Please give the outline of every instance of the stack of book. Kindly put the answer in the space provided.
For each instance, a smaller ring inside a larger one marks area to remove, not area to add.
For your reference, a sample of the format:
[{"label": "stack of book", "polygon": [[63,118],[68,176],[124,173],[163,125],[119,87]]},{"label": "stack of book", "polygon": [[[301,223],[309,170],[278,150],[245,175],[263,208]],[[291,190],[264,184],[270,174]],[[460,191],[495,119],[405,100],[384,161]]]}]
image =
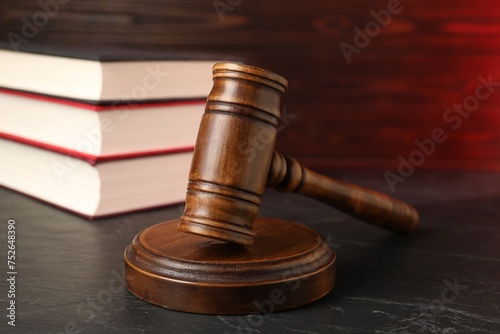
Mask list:
[{"label": "stack of book", "polygon": [[164,55],[116,50],[104,54],[86,50],[42,49],[19,52],[4,48],[0,52],[0,152],[0,185],[39,199],[43,201],[87,217],[101,217],[173,204],[184,201],[192,153],[206,98],[212,86],[211,69],[215,61],[208,59],[191,59],[185,55]]}]

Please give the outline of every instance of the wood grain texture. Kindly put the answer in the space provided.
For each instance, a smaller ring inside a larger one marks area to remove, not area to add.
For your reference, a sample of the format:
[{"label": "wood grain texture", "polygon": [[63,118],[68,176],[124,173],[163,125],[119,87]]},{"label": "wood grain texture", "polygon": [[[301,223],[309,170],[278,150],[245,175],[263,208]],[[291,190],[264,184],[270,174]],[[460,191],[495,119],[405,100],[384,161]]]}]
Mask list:
[{"label": "wood grain texture", "polygon": [[258,213],[261,198],[264,192],[271,162],[280,114],[280,103],[287,85],[286,79],[260,68],[232,63],[218,63],[213,66],[213,88],[208,96],[205,111],[200,124],[189,175],[189,180],[186,198],[186,209],[180,219],[179,230],[251,246],[253,242],[252,224]]},{"label": "wood grain texture", "polygon": [[180,220],[173,220],[155,225],[139,233],[125,252],[125,277],[128,289],[136,296],[148,302],[170,309],[194,313],[211,314],[249,314],[262,312],[261,300],[268,312],[281,311],[305,305],[323,297],[333,288],[335,279],[335,254],[324,239],[316,232],[302,225],[272,218],[260,218],[255,221],[255,244],[251,247],[211,240],[205,237],[176,231]]},{"label": "wood grain texture", "polygon": [[419,216],[414,207],[402,201],[373,190],[339,181],[316,173],[302,166],[293,158],[285,157],[279,153],[274,152],[268,177],[268,186],[283,192],[292,192],[313,198],[340,210],[345,213],[370,224],[396,232],[411,232],[418,226]]},{"label": "wood grain texture", "polygon": [[223,62],[213,65],[213,88],[208,96],[205,111],[201,121],[190,170],[185,212],[180,218],[179,231],[186,232],[249,246],[253,244],[253,223],[258,213],[261,200],[266,185],[285,192],[294,192],[317,199],[366,222],[398,232],[409,232],[415,229],[418,223],[418,214],[414,208],[403,202],[372,190],[341,182],[317,174],[302,166],[294,159],[274,151],[277,128],[281,114],[279,107],[287,85],[286,79],[266,70],[246,65]]},{"label": "wood grain texture", "polygon": [[[353,45],[357,27],[363,29],[373,18],[372,13],[387,9],[388,1],[347,0],[335,1],[233,1],[234,6],[219,17],[211,0],[169,1],[150,0],[139,3],[131,0],[91,1],[74,0],[59,6],[57,13],[29,39],[29,43],[60,43],[77,47],[84,44],[129,46],[135,48],[167,50],[178,49],[229,54],[244,58],[250,64],[271,70],[287,78],[290,83],[285,106],[290,115],[277,139],[278,149],[311,166],[356,166],[395,167],[399,165],[398,156],[407,157],[416,148],[414,140],[428,138],[434,128],[445,128],[448,139],[439,145],[419,168],[467,168],[500,169],[500,94],[495,90],[456,130],[442,119],[445,111],[474,93],[479,76],[487,77],[491,74],[494,81],[500,81],[500,72],[497,65],[500,59],[500,3],[492,0],[401,1],[402,11],[391,16],[391,22],[347,63],[339,46],[342,41]],[[16,2],[1,0],[0,37],[5,41],[9,32],[22,35],[23,17],[30,19],[41,9],[37,0],[20,0]]]},{"label": "wood grain texture", "polygon": [[[102,334],[203,333],[275,333],[306,332],[318,334],[369,333],[417,333],[423,330],[432,333],[495,333],[500,325],[498,298],[500,215],[500,174],[491,172],[451,171],[432,171],[422,170],[406,181],[398,190],[397,195],[406,201],[413,203],[421,214],[421,226],[412,235],[396,235],[368,225],[354,223],[352,218],[316,201],[298,195],[266,191],[261,207],[261,214],[304,224],[322,234],[336,253],[337,259],[335,288],[325,297],[307,306],[283,312],[250,316],[210,316],[171,311],[146,303],[128,292],[124,284],[123,251],[140,231],[160,222],[178,218],[184,207],[174,207],[90,222],[10,191],[0,189],[0,245],[7,245],[7,220],[16,219],[18,256],[17,313],[16,331],[25,334],[52,333],[72,333],[65,327],[74,328],[73,332]],[[331,170],[327,176],[384,192],[388,190],[381,170]],[[466,290],[459,290],[460,295],[445,293],[447,298],[456,297],[440,308],[441,292],[447,287],[445,280],[454,284],[454,280]],[[1,310],[0,333],[15,332],[6,323],[5,310]],[[0,282],[0,302],[5,306],[7,283],[4,277]],[[6,259],[7,247],[0,248],[0,258]],[[6,260],[0,261],[0,269],[6,274]]]}]

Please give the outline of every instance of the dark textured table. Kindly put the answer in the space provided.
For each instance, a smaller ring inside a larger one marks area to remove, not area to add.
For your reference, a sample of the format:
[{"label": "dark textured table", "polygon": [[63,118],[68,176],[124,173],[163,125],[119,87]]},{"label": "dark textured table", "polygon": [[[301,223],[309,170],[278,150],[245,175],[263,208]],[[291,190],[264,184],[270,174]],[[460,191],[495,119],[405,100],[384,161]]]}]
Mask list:
[{"label": "dark textured table", "polygon": [[[500,173],[472,172],[417,171],[403,183],[399,184],[394,195],[415,205],[421,214],[421,227],[411,236],[401,236],[361,223],[320,203],[295,195],[267,191],[260,214],[301,222],[321,232],[337,252],[337,280],[335,289],[323,299],[307,306],[285,312],[250,316],[210,316],[190,314],[163,309],[137,299],[123,287],[123,250],[140,230],[162,221],[177,218],[183,208],[179,206],[95,221],[90,221],[59,210],[8,190],[0,189],[0,246],[2,279],[0,285],[1,322],[0,332],[41,333],[342,333],[500,333],[500,294],[498,284],[500,277]],[[8,299],[7,228],[9,219],[15,220],[16,234],[16,280],[15,289],[16,315],[15,328],[8,325]],[[382,171],[351,170],[331,172],[331,176],[390,193]]]}]

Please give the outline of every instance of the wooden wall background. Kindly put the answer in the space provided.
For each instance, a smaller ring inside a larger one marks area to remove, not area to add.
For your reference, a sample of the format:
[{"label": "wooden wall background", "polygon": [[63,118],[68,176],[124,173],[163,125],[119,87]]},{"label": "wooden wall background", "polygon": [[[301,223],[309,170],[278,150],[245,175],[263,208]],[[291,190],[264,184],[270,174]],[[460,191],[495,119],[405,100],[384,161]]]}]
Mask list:
[{"label": "wooden wall background", "polygon": [[[370,12],[387,9],[389,1],[369,0],[315,0],[309,1],[287,0],[107,0],[59,0],[57,12],[29,43],[59,43],[77,46],[86,44],[127,46],[165,50],[178,49],[219,52],[245,57],[248,63],[275,71],[290,80],[290,88],[285,102],[287,113],[295,116],[279,134],[277,147],[285,153],[294,155],[307,165],[314,167],[368,167],[397,168],[399,154],[407,158],[416,147],[414,140],[429,138],[434,128],[442,128],[448,137],[419,168],[459,168],[500,169],[500,87],[454,131],[443,119],[444,112],[473,93],[480,75],[500,82],[500,2],[493,0],[401,0],[402,12],[392,16],[391,23],[358,54],[352,54],[352,62],[348,65],[338,45],[343,41],[352,45],[356,26],[364,29],[365,24],[373,20]],[[0,38],[5,40],[8,32],[22,33],[23,17],[30,19],[41,8],[38,0],[0,0]],[[221,19],[214,8],[214,3],[230,6]],[[53,3],[57,0],[41,0]]]}]

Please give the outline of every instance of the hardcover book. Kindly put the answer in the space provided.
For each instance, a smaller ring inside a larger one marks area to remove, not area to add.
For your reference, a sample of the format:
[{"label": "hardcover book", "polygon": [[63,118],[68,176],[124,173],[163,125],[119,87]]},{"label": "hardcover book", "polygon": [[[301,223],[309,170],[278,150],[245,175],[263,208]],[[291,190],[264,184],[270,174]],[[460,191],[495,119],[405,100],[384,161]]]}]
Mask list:
[{"label": "hardcover book", "polygon": [[0,185],[6,187],[83,216],[96,218],[180,203],[184,201],[192,152],[177,153],[130,159],[113,160],[92,165],[86,161],[9,140],[0,139]]},{"label": "hardcover book", "polygon": [[196,100],[153,103],[111,105],[95,105],[15,91],[0,89],[0,137],[9,139],[84,159],[92,163],[120,158],[155,155],[183,151],[191,151],[194,147],[200,120],[204,110],[204,100]]},{"label": "hardcover book", "polygon": [[10,50],[8,45],[0,45],[0,185],[28,195],[61,208],[89,217],[99,217],[184,202],[190,164],[200,120],[204,110],[205,100],[212,87],[212,66],[222,58],[198,54],[153,52],[139,50],[95,47],[77,47],[45,46],[29,43],[19,51]]},{"label": "hardcover book", "polygon": [[85,100],[95,103],[110,103],[118,101],[141,101],[175,99],[192,99],[208,96],[212,83],[211,72],[213,64],[218,61],[214,56],[191,53],[178,53],[152,52],[128,49],[80,47],[76,49],[67,47],[47,46],[34,45],[30,43],[20,51],[9,50],[9,45],[0,45],[0,87],[74,99]]}]

